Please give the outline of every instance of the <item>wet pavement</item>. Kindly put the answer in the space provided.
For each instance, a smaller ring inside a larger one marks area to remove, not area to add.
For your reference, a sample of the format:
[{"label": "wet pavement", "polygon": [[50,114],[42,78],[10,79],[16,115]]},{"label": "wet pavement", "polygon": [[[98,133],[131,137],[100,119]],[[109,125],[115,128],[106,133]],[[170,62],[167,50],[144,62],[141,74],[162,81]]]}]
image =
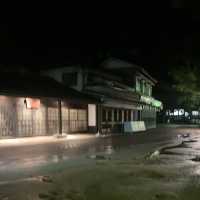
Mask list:
[{"label": "wet pavement", "polygon": [[179,141],[178,135],[189,133],[191,138],[196,140],[193,142],[188,142],[186,148],[173,148],[167,151],[172,152],[175,155],[162,155],[163,157],[174,156],[176,161],[176,156],[180,156],[177,159],[180,163],[187,162],[194,162],[190,160],[200,154],[200,128],[182,128],[161,128],[149,130],[145,132],[129,135],[106,137],[78,137],[72,141],[68,138],[62,139],[54,139],[57,141],[51,142],[38,142],[26,144],[27,142],[16,145],[4,145],[0,143],[0,183],[6,181],[28,176],[33,175],[40,174],[40,170],[42,166],[46,166],[51,167],[51,165],[63,166],[75,161],[80,160],[89,156],[91,157],[98,154],[105,155],[111,155],[115,152],[128,148],[131,148],[133,153],[144,153],[152,150],[152,146],[157,147]]}]

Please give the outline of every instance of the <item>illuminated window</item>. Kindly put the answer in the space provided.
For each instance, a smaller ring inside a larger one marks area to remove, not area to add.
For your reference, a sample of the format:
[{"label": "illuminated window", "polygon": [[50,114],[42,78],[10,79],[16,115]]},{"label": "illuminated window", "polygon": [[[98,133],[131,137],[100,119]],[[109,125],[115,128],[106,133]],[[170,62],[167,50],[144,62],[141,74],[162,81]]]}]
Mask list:
[{"label": "illuminated window", "polygon": [[136,77],[136,91],[139,92],[140,92],[140,79]]}]

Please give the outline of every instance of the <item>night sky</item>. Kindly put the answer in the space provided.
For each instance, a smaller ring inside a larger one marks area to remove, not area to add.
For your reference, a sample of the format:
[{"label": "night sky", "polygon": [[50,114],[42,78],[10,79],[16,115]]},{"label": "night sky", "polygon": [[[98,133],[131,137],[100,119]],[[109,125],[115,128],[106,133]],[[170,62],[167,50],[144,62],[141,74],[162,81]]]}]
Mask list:
[{"label": "night sky", "polygon": [[[74,29],[65,26],[61,23],[50,24],[44,23],[9,23],[1,24],[0,33],[0,59],[2,64],[21,64],[33,70],[55,66],[55,64],[86,64],[97,67],[100,62],[104,59],[111,56],[129,60],[144,67],[154,76],[158,79],[163,79],[167,80],[167,73],[169,68],[186,63],[188,60],[196,65],[200,65],[200,17],[193,12],[193,13],[180,9],[171,9],[156,13],[153,15],[142,15],[130,21],[128,29],[124,27],[120,27],[120,22],[117,27],[115,22],[109,28],[100,26],[98,29],[89,29],[78,26]],[[173,1],[172,7],[187,7],[192,6],[184,1]]]}]

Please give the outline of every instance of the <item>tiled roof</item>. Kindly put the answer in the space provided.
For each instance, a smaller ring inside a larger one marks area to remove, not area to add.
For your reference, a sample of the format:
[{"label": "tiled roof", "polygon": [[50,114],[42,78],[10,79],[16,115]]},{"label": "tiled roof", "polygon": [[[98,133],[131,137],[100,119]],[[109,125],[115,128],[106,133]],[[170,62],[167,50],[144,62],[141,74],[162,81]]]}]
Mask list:
[{"label": "tiled roof", "polygon": [[0,74],[0,93],[3,94],[15,96],[24,96],[43,97],[64,98],[66,99],[78,101],[84,101],[82,100],[93,102],[98,100],[86,94],[83,94],[73,89],[67,87],[50,78],[46,77],[36,76],[35,77],[31,76],[16,76],[13,74]]}]

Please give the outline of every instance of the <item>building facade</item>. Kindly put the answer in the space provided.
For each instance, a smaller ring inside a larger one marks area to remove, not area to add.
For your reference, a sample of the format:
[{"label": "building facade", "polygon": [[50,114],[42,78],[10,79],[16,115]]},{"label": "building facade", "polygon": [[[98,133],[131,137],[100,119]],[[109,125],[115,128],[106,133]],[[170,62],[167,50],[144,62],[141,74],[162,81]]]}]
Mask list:
[{"label": "building facade", "polygon": [[[156,113],[162,109],[162,103],[152,97],[152,88],[158,82],[153,78],[143,69],[131,63],[112,58],[103,62],[100,68],[88,68],[79,66],[65,67],[43,71],[42,75],[50,77],[59,82],[80,92],[91,96],[99,100],[100,103],[88,104],[88,132],[111,133],[119,133],[124,132],[125,125],[132,126],[131,122],[138,122],[133,125],[135,126],[139,126],[139,122],[144,122],[141,128],[142,130],[156,127]],[[132,131],[134,132],[134,126]],[[140,130],[140,128],[136,129]]]},{"label": "building facade", "polygon": [[[58,101],[56,98],[44,97],[37,98],[23,97],[15,97],[6,95],[6,96],[0,95],[0,137],[21,137],[32,136],[53,135],[59,132],[59,114]],[[87,108],[84,104],[77,106],[73,105],[69,105],[68,102],[63,99],[62,102],[62,133],[87,132]]]},{"label": "building facade", "polygon": [[130,63],[115,59],[109,59],[102,63],[101,68],[89,68],[80,66],[64,67],[42,71],[39,77],[33,77],[23,73],[16,75],[15,73],[1,74],[0,81],[0,138],[52,135],[66,133],[83,133],[87,132],[104,134],[111,133],[122,133],[139,131],[156,127],[156,113],[162,109],[162,103],[152,97],[152,89],[156,82],[145,70]]},{"label": "building facade", "polygon": [[8,138],[52,135],[64,133],[80,133],[88,131],[88,104],[94,102],[95,100],[72,89],[63,86],[53,79],[41,77],[40,78],[32,77],[16,76],[9,74],[2,76],[0,80],[0,138]]}]

